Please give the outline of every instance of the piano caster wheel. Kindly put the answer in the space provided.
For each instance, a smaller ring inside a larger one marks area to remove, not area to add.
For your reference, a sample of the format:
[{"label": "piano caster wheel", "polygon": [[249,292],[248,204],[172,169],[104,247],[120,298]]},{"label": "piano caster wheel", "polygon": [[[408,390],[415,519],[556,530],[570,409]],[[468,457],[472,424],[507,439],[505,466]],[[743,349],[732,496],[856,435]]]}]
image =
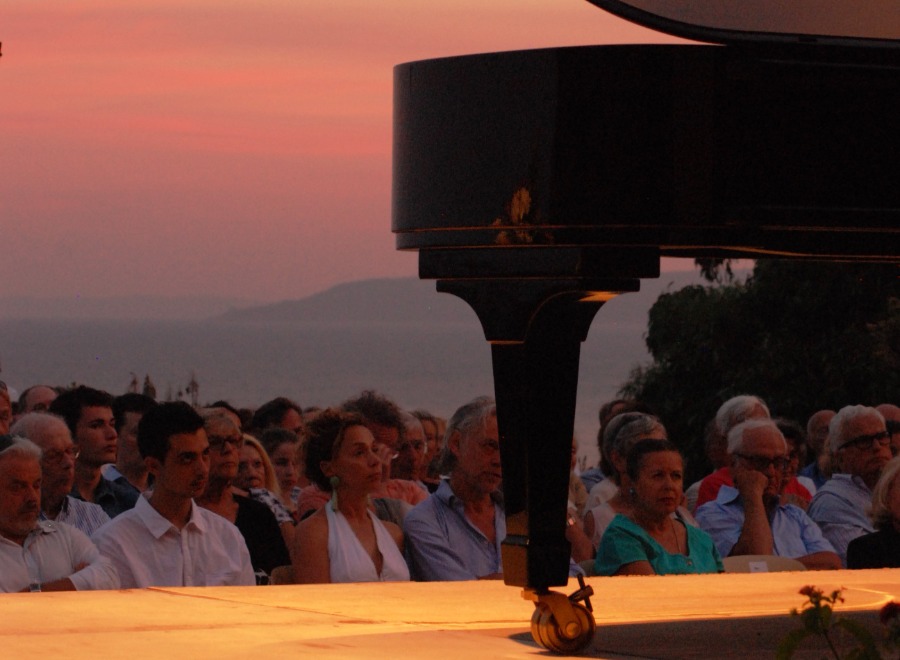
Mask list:
[{"label": "piano caster wheel", "polygon": [[587,647],[592,640],[596,629],[589,598],[593,593],[592,588],[584,585],[583,578],[579,577],[580,589],[568,597],[556,592],[538,593],[528,589],[523,591],[523,597],[535,602],[535,609],[531,619],[531,634],[536,643],[545,648],[556,653],[565,654],[577,653]]},{"label": "piano caster wheel", "polygon": [[593,638],[596,628],[592,614],[583,606],[573,603],[572,608],[576,620],[568,622],[564,630],[558,623],[548,605],[538,604],[532,617],[531,626],[532,637],[539,645],[555,653],[566,654],[576,653],[587,647]]}]

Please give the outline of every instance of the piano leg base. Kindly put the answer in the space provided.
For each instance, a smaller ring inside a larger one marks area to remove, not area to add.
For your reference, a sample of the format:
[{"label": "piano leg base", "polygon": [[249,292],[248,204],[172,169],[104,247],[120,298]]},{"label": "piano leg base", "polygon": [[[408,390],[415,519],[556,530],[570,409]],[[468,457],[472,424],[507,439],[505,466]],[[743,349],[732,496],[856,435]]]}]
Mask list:
[{"label": "piano leg base", "polygon": [[522,591],[523,598],[535,602],[535,608],[531,621],[531,631],[534,641],[542,647],[559,654],[567,654],[576,653],[586,648],[593,639],[596,626],[589,597],[593,594],[592,588],[584,584],[583,578],[579,576],[580,589],[568,597],[560,593],[547,590],[540,592],[527,588]]}]

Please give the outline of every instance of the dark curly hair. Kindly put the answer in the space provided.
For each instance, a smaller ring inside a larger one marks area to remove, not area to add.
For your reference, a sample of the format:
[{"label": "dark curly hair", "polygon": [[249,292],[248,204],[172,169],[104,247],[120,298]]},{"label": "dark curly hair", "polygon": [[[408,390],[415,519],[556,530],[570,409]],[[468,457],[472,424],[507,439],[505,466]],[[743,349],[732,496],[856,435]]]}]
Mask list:
[{"label": "dark curly hair", "polygon": [[323,473],[320,464],[324,461],[332,460],[336,456],[340,449],[346,429],[356,426],[364,426],[362,417],[356,413],[343,411],[335,408],[328,408],[320,413],[310,421],[307,427],[307,439],[305,473],[308,479],[324,491],[331,492],[332,488],[329,478]]}]

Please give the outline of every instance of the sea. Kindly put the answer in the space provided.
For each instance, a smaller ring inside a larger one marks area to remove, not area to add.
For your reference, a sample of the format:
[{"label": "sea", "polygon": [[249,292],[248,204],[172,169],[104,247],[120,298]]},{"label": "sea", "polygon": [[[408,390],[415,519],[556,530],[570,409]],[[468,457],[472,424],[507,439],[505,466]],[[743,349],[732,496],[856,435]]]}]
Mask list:
[{"label": "sea", "polygon": [[[239,407],[254,407],[276,396],[287,396],[304,407],[335,405],[367,388],[384,393],[407,410],[422,408],[444,417],[475,396],[493,394],[490,347],[474,314],[457,300],[464,313],[438,314],[435,321],[399,320],[387,303],[379,318],[330,320],[257,321],[220,315],[201,319],[130,319],[34,318],[0,319],[0,377],[16,390],[38,383],[57,385],[83,383],[118,394],[126,391],[134,378],[141,384],[148,375],[161,399],[189,399],[188,387],[192,377],[199,384],[199,403],[224,399]],[[600,309],[582,346],[575,430],[581,464],[592,465],[596,460],[597,411],[600,404],[615,396],[634,368],[650,361],[644,341],[647,311],[659,292],[621,295]]]}]

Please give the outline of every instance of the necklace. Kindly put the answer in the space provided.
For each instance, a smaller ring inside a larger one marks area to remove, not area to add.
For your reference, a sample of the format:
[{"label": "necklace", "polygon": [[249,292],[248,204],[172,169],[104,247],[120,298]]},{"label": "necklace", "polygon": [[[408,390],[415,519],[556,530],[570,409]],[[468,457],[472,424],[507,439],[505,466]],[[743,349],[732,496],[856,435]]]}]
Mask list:
[{"label": "necklace", "polygon": [[670,520],[672,535],[675,542],[676,552],[678,554],[686,554],[682,550],[678,535],[676,530],[674,518],[670,517],[669,520]]}]

